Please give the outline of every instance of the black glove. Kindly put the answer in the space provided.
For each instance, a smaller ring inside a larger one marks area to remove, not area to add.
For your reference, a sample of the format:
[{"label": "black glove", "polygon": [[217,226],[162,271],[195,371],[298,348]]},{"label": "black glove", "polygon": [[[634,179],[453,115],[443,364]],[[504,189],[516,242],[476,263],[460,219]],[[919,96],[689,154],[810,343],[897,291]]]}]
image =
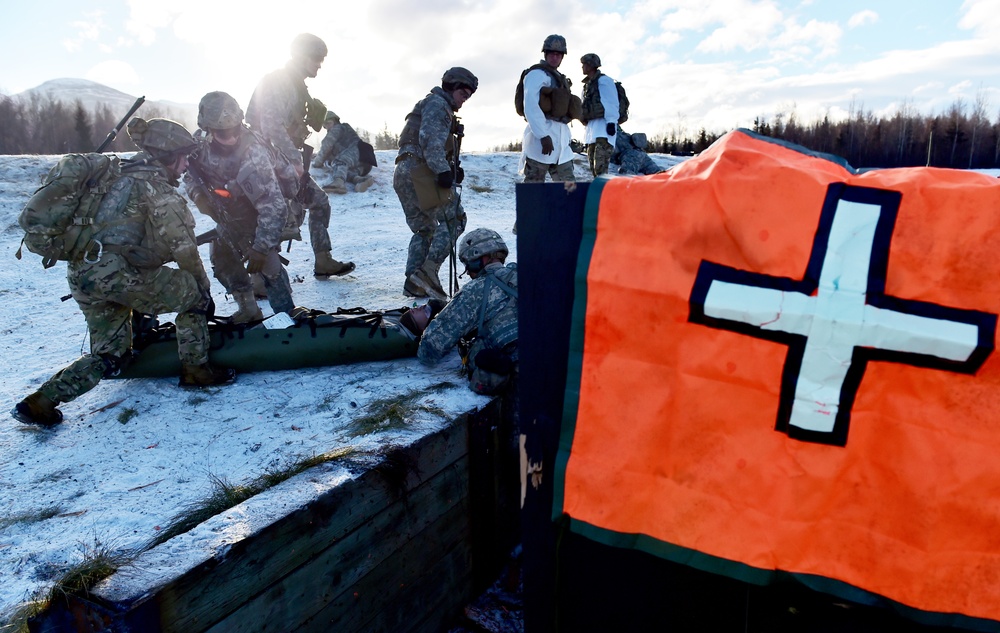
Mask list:
[{"label": "black glove", "polygon": [[215,311],[216,307],[212,296],[210,290],[203,290],[200,300],[193,308],[192,311],[198,313],[203,313],[210,321],[215,315]]},{"label": "black glove", "polygon": [[489,372],[502,375],[509,375],[513,369],[513,362],[511,358],[500,349],[491,348],[487,348],[480,351],[475,358],[475,362],[476,366]]},{"label": "black glove", "polygon": [[463,182],[465,174],[464,175],[464,170],[463,168],[459,166],[456,171],[457,171],[457,176],[455,180],[456,185],[457,184],[461,184]]},{"label": "black glove", "polygon": [[608,136],[614,136],[616,132],[616,128],[615,123],[611,122],[609,122],[608,124],[607,122],[606,132]]},{"label": "black glove", "polygon": [[259,273],[263,270],[268,257],[268,253],[261,253],[253,249],[251,249],[249,254],[247,268],[247,273],[252,274]]},{"label": "black glove", "polygon": [[553,153],[554,149],[553,141],[550,136],[545,136],[540,139],[542,150],[542,155],[548,155]]},{"label": "black glove", "polygon": [[436,179],[437,185],[442,188],[451,188],[453,184],[454,180],[453,175],[451,171],[445,171],[437,174]]}]

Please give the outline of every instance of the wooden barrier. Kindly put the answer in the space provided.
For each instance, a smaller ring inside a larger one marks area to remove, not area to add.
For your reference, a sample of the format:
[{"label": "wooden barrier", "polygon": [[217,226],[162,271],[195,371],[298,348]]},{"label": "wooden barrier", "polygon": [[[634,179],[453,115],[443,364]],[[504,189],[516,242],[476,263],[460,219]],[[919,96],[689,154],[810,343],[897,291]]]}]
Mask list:
[{"label": "wooden barrier", "polygon": [[[205,557],[178,556],[177,570],[169,570],[170,551],[185,547],[182,535],[145,553],[134,565],[103,582],[88,597],[74,596],[32,622],[32,631],[51,633],[59,631],[172,633],[278,631],[439,632],[460,615],[463,607],[493,580],[516,541],[518,481],[509,425],[501,420],[499,399],[483,409],[467,412],[443,428],[367,467],[358,475],[317,494],[231,544],[215,548]],[[249,516],[256,511],[255,504],[274,503],[285,487],[310,487],[315,479],[307,471],[232,509]]]}]

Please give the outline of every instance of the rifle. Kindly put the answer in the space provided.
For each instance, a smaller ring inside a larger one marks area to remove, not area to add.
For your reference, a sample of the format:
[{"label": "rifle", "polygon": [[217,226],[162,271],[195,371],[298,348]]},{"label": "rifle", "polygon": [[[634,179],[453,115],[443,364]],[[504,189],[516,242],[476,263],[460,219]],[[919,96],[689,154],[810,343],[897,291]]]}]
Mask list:
[{"label": "rifle", "polygon": [[96,150],[97,153],[101,153],[116,139],[118,132],[124,127],[128,120],[138,109],[144,102],[145,97],[143,96],[139,96],[126,114],[110,132],[105,139]]},{"label": "rifle", "polygon": [[[208,182],[197,162],[193,160],[188,163],[187,171],[196,186],[204,190],[213,208],[217,227],[197,237],[199,245],[211,241],[217,237],[245,262],[246,257],[243,253],[245,249],[237,246],[228,234],[224,227],[231,224],[230,218],[223,202],[219,200],[219,196],[227,198],[231,195],[227,190],[214,188]],[[208,237],[214,230],[215,236]]]},{"label": "rifle", "polygon": [[458,182],[458,176],[460,168],[460,160],[461,144],[464,137],[464,125],[459,122],[455,116],[455,145],[454,160],[452,165],[453,187],[455,193],[454,202],[456,213],[456,220],[446,220],[450,239],[449,266],[449,296],[453,296],[459,289],[457,267],[456,241],[459,236],[455,234],[456,228],[453,221],[457,221],[457,211],[460,204],[461,186]]},{"label": "rifle", "polygon": [[[196,242],[198,246],[214,241],[218,239],[222,239],[221,235],[218,230],[218,228],[214,228],[196,236]],[[279,259],[283,265],[287,265],[291,262],[279,254]]]},{"label": "rifle", "polygon": [[300,191],[304,189],[311,177],[310,172],[311,162],[314,151],[314,149],[311,145],[305,144],[302,150],[303,166],[303,172],[300,183]]}]

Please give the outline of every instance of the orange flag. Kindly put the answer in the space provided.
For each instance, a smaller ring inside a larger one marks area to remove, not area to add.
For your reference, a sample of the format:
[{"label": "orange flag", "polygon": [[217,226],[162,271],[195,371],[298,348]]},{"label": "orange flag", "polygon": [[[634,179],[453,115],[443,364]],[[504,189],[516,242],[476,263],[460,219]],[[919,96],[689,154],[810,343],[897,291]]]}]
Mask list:
[{"label": "orange flag", "polygon": [[1000,298],[1000,180],[982,174],[930,168],[880,170],[858,173],[837,159],[736,131],[670,172],[648,177],[601,179],[590,186],[580,260],[554,512],[567,515],[573,529],[600,542],[645,550],[671,560],[761,584],[789,574],[816,588],[857,601],[890,603],[923,622],[993,627],[1000,618],[1000,358],[993,352]]}]

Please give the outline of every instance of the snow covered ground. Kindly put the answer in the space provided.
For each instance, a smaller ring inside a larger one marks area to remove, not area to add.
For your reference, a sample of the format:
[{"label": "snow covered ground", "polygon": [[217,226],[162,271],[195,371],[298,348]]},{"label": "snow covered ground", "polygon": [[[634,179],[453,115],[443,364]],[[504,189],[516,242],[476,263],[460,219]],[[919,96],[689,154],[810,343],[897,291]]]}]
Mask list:
[{"label": "snow covered ground", "polygon": [[[0,627],[23,601],[50,586],[89,549],[132,549],[147,543],[180,512],[210,495],[213,476],[241,484],[292,461],[345,447],[369,452],[390,445],[405,445],[441,427],[449,418],[489,402],[468,390],[458,377],[459,361],[455,353],[433,370],[412,359],[293,371],[242,374],[232,386],[193,392],[176,387],[176,379],[106,380],[77,400],[61,405],[66,420],[54,430],[41,430],[18,423],[5,414],[15,403],[88,348],[85,323],[74,301],[59,301],[68,292],[64,263],[45,271],[38,257],[25,250],[20,262],[12,257],[22,239],[16,216],[57,156],[4,156],[0,158],[0,248],[9,255],[0,269],[0,349],[7,359],[0,387],[0,578]],[[374,310],[413,305],[402,293],[403,270],[410,233],[391,185],[394,152],[377,152],[376,185],[364,193],[331,194],[333,257],[356,262],[357,269],[346,277],[319,281],[312,276],[313,255],[308,243],[295,242],[287,256],[295,304],[329,311],[359,306]],[[514,225],[518,153],[481,153],[462,156],[466,177],[463,194],[469,229],[486,226],[499,231],[511,248],[510,262],[518,258]],[[422,403],[442,413],[416,413],[406,429],[355,435],[350,424],[378,400],[406,395],[449,381],[455,385],[420,397]],[[232,314],[236,307],[216,281],[214,295],[219,315]],[[584,158],[577,157],[577,179],[589,180]],[[654,154],[657,163],[668,168],[680,159]],[[211,539],[191,539],[189,548],[212,547]],[[199,216],[199,233],[212,227],[210,219]],[[271,494],[277,507],[289,498]],[[210,272],[207,245],[201,253]],[[317,178],[323,185],[325,173],[317,169]]]}]

